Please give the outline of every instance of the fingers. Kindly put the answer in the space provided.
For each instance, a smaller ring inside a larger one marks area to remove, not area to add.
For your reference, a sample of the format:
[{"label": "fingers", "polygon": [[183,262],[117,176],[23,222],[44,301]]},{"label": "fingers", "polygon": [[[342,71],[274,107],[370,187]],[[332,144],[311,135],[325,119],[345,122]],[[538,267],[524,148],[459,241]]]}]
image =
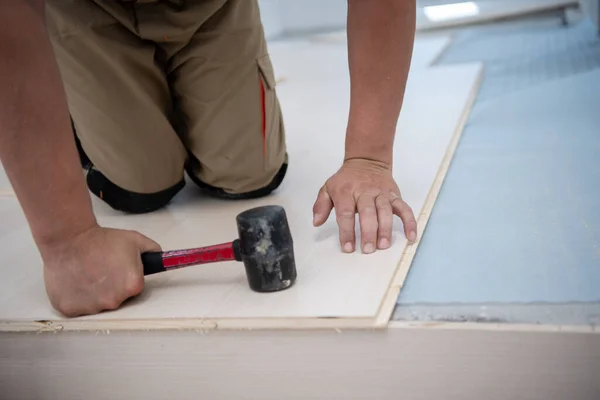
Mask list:
[{"label": "fingers", "polygon": [[401,218],[404,226],[404,230],[406,237],[410,242],[414,242],[417,237],[417,223],[413,212],[410,206],[399,197],[394,197],[391,204],[394,214]]},{"label": "fingers", "polygon": [[313,207],[313,226],[320,226],[325,223],[329,216],[333,207],[333,203],[331,198],[324,185],[319,192],[317,199]]},{"label": "fingers", "polygon": [[377,234],[378,238],[378,248],[383,250],[390,247],[393,227],[393,211],[390,199],[384,196],[378,196],[375,201],[379,226]]},{"label": "fingers", "polygon": [[334,203],[336,212],[336,218],[339,229],[339,233],[340,243],[344,252],[349,253],[353,252],[354,250],[356,238],[355,237],[355,221],[356,207],[352,196],[345,195],[341,195],[336,199],[334,199]]},{"label": "fingers", "polygon": [[[355,215],[358,211],[361,234],[361,248],[363,253],[368,254],[372,253],[377,249],[383,250],[390,247],[393,229],[393,216],[397,215],[403,222],[405,235],[410,242],[414,242],[417,237],[417,225],[412,208],[398,196],[393,194],[389,197],[381,195],[362,194],[354,204],[353,196],[341,195],[330,197],[326,190],[322,188],[314,208],[315,215],[322,215],[314,220],[316,226],[325,222],[332,208],[335,208],[339,231],[340,243],[344,252],[350,253],[354,251],[355,241]],[[326,210],[324,214],[318,214],[321,209]]]},{"label": "fingers", "polygon": [[369,254],[374,252],[377,241],[378,227],[379,227],[377,211],[375,203],[375,196],[366,194],[364,194],[357,199],[357,209],[359,214],[359,218],[361,231],[361,244],[363,253]]},{"label": "fingers", "polygon": [[354,252],[355,240],[355,221],[356,207],[353,199],[351,195],[343,194],[338,194],[335,199],[331,197],[326,186],[323,186],[319,192],[317,199],[313,207],[313,212],[314,218],[313,222],[314,226],[319,226],[325,223],[334,207],[336,214],[336,219],[339,229],[339,234],[340,244],[344,252],[349,253]]},{"label": "fingers", "polygon": [[363,253],[372,253],[377,249],[384,250],[391,246],[393,231],[394,215],[400,217],[403,223],[405,235],[410,242],[414,242],[417,238],[417,224],[412,209],[402,200],[397,187],[390,172],[375,171],[368,168],[361,170],[355,167],[348,167],[339,170],[321,189],[313,206],[313,226],[322,226],[326,221],[334,208],[339,232],[340,243],[344,252],[350,253],[355,251],[355,220],[357,211],[359,216],[361,238],[360,245]]},{"label": "fingers", "polygon": [[[130,275],[125,285],[125,298],[136,296],[142,292],[144,288],[143,264],[139,258],[138,268],[135,273]],[[162,250],[160,245],[139,232],[133,232],[135,241],[138,247],[140,254],[148,252],[159,252]],[[122,299],[123,302],[126,299]]]}]

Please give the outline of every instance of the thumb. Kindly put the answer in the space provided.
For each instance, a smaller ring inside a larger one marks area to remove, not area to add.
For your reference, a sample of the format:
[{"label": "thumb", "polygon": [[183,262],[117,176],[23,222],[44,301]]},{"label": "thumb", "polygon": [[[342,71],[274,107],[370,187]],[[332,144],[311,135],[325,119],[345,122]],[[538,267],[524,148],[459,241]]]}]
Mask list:
[{"label": "thumb", "polygon": [[139,249],[140,253],[151,252],[158,252],[162,251],[161,246],[156,242],[142,234],[138,232],[135,232],[135,241]]},{"label": "thumb", "polygon": [[321,226],[328,218],[333,208],[333,202],[327,190],[327,186],[323,186],[320,190],[316,201],[313,207],[313,226]]}]

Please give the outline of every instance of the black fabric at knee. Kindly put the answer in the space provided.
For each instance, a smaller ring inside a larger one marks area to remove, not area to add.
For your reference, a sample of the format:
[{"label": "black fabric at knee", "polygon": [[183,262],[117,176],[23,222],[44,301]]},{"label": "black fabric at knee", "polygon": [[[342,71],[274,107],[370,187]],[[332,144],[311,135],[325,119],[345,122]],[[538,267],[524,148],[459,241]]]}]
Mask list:
[{"label": "black fabric at knee", "polygon": [[88,169],[92,167],[92,164],[89,158],[85,152],[77,135],[76,129],[74,123],[74,122],[71,118],[71,123],[74,136],[74,138],[76,146],[79,156],[81,165],[83,169]]},{"label": "black fabric at knee", "polygon": [[110,181],[98,170],[92,168],[88,171],[87,178],[87,183],[90,191],[114,209],[123,212],[135,214],[148,213],[159,209],[167,205],[171,200],[185,185],[185,181],[183,180],[171,187],[159,192],[147,194],[131,192],[120,187]]},{"label": "black fabric at knee", "polygon": [[191,180],[204,191],[212,196],[224,199],[237,200],[252,199],[264,197],[268,195],[278,188],[282,183],[287,171],[288,164],[286,161],[279,170],[276,175],[270,183],[264,187],[249,192],[236,194],[229,193],[220,188],[209,185],[203,182],[188,168],[188,174]]}]

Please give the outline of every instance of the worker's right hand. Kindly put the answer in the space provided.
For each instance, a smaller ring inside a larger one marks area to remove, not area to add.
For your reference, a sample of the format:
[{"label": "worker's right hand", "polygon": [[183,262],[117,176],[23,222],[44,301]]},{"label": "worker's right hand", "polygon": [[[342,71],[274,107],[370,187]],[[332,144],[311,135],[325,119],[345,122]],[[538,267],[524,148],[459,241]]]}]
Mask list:
[{"label": "worker's right hand", "polygon": [[53,307],[67,317],[95,314],[103,311],[116,309],[126,300],[142,292],[144,285],[143,265],[141,259],[141,253],[152,251],[162,251],[158,244],[138,232],[104,228],[96,226],[70,239],[50,246],[41,246],[40,251],[44,260],[44,276],[47,293]]}]

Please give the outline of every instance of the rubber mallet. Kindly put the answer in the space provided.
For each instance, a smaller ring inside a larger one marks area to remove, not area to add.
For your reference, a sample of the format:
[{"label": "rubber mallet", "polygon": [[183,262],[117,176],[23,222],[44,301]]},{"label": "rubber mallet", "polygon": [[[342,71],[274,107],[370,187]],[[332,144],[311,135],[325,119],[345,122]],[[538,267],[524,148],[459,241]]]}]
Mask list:
[{"label": "rubber mallet", "polygon": [[226,261],[240,261],[244,264],[250,288],[257,292],[271,292],[283,290],[292,286],[296,279],[297,274],[292,239],[285,211],[281,206],[262,206],[242,212],[236,218],[239,237],[232,242],[211,246],[190,249],[159,252],[149,252],[141,254],[145,275],[169,271],[195,265]]}]

